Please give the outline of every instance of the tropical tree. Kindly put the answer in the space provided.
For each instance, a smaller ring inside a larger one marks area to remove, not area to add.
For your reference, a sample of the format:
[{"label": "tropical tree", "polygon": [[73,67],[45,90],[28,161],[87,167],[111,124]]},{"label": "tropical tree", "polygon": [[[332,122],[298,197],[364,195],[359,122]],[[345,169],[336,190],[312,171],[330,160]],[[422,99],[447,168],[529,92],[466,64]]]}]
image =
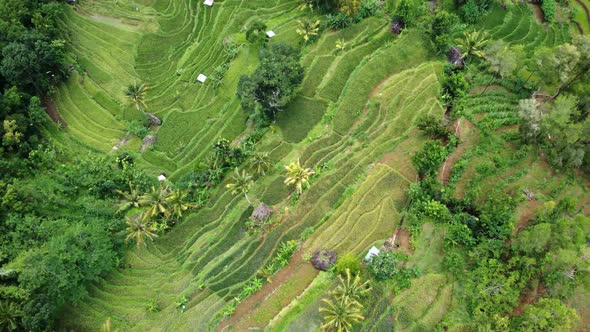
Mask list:
[{"label": "tropical tree", "polygon": [[128,85],[124,92],[130,103],[132,103],[139,110],[143,110],[147,109],[145,102],[146,97],[149,87],[145,84],[140,84],[135,82],[132,84]]},{"label": "tropical tree", "polygon": [[16,303],[10,302],[0,301],[0,331],[5,331],[10,332],[19,330],[19,326],[20,318],[22,317],[22,313],[20,309],[14,304]]},{"label": "tropical tree", "polygon": [[320,20],[312,21],[307,18],[303,18],[302,20],[297,20],[299,26],[296,30],[297,34],[298,34],[303,37],[304,41],[304,42],[308,42],[313,36],[317,36],[319,31]]},{"label": "tropical tree", "polygon": [[187,201],[188,193],[180,189],[177,189],[170,192],[167,196],[166,201],[171,211],[171,214],[181,219],[183,211],[187,211],[187,210],[195,207],[195,205],[190,203]]},{"label": "tropical tree", "polygon": [[150,191],[142,195],[139,200],[139,204],[142,206],[147,207],[147,209],[143,214],[143,218],[151,219],[159,215],[162,215],[166,217],[170,216],[169,202],[170,192],[169,188],[166,186],[162,186],[158,189],[152,186]]},{"label": "tropical tree", "polygon": [[340,51],[345,51],[347,47],[346,42],[345,43],[344,39],[340,39],[336,41],[335,45],[337,50]]},{"label": "tropical tree", "polygon": [[488,43],[487,34],[485,31],[474,31],[470,32],[465,32],[462,38],[456,38],[457,47],[462,51],[462,58],[467,59],[473,56],[480,58],[483,58],[485,55],[484,49]]},{"label": "tropical tree", "polygon": [[255,174],[264,176],[266,172],[270,170],[272,167],[272,162],[269,153],[265,152],[256,152],[252,157],[250,164],[251,169],[253,170]]},{"label": "tropical tree", "polygon": [[343,297],[335,300],[325,299],[321,300],[325,305],[318,310],[324,315],[324,324],[321,325],[321,329],[327,331],[347,332],[352,330],[352,324],[364,320],[365,318],[361,313],[362,305],[356,301],[352,300],[347,297]]},{"label": "tropical tree", "polygon": [[116,332],[119,330],[113,330],[112,327],[111,322],[111,318],[108,318],[102,326],[101,325],[100,332]]},{"label": "tropical tree", "polygon": [[249,200],[248,193],[252,184],[253,184],[252,176],[250,175],[244,170],[240,173],[236,167],[235,172],[233,178],[233,182],[226,185],[227,189],[231,190],[231,193],[235,195],[239,194],[243,194],[250,205],[251,205],[251,201]]},{"label": "tropical tree", "polygon": [[309,179],[315,172],[310,168],[306,168],[302,167],[299,160],[295,161],[285,166],[286,172],[287,172],[287,176],[284,183],[288,185],[294,185],[298,193],[301,194],[303,190],[304,185],[309,184]]},{"label": "tropical tree", "polygon": [[132,186],[131,182],[129,182],[129,192],[125,192],[120,190],[115,191],[122,196],[122,200],[117,210],[117,213],[120,213],[132,208],[136,208],[140,206],[140,201],[141,195],[137,186]]},{"label": "tropical tree", "polygon": [[127,226],[127,230],[126,228],[128,234],[125,241],[127,242],[132,239],[134,239],[138,247],[142,244],[145,244],[145,239],[146,237],[153,241],[153,239],[157,237],[157,233],[155,235],[156,227],[154,224],[149,218],[145,218],[141,215],[137,215],[126,219]]},{"label": "tropical tree", "polygon": [[346,272],[346,280],[339,274],[338,277],[340,282],[336,289],[335,289],[333,293],[336,299],[340,299],[344,297],[354,301],[358,301],[371,290],[369,279],[362,283],[360,276],[357,274],[356,276],[352,277],[351,271],[347,267]]}]

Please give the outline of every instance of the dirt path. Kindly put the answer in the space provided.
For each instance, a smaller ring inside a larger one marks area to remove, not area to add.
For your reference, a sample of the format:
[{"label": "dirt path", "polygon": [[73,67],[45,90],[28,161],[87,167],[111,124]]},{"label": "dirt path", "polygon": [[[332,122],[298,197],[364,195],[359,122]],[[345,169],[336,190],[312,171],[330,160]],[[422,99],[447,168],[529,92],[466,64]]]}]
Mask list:
[{"label": "dirt path", "polygon": [[543,202],[533,200],[525,202],[527,204],[518,210],[521,210],[519,220],[515,226],[513,230],[513,236],[517,234],[521,229],[525,227],[528,223],[535,215],[538,208],[543,205]]},{"label": "dirt path", "polygon": [[439,173],[439,180],[443,185],[447,184],[454,166],[457,161],[464,155],[468,148],[474,146],[477,142],[477,128],[469,121],[463,118],[453,122],[452,127],[454,132],[461,142],[444,162]]},{"label": "dirt path", "polygon": [[[263,328],[278,312],[273,314],[264,324],[259,324],[254,320],[258,311],[264,311],[265,314],[269,314],[268,308],[264,308],[265,304],[273,303],[277,303],[278,307],[282,308],[286,306],[312,282],[319,272],[308,262],[303,259],[302,252],[298,251],[292,258],[287,266],[283,268],[276,274],[257,292],[240,303],[231,317],[219,325],[216,331],[247,331],[253,329]],[[289,292],[297,295],[292,297],[288,296],[279,299],[275,296],[282,286],[283,288],[287,281],[296,281],[289,286]]]},{"label": "dirt path", "polygon": [[42,105],[47,113],[53,121],[63,127],[67,127],[67,123],[65,121],[61,116],[57,110],[57,108],[55,104],[51,98],[46,96],[42,98]]},{"label": "dirt path", "polygon": [[534,14],[534,16],[537,22],[541,24],[545,23],[545,18],[542,10],[541,9],[539,4],[529,2],[529,4],[532,8],[532,10]]},{"label": "dirt path", "polygon": [[520,297],[518,306],[512,311],[511,316],[518,316],[522,314],[526,306],[535,302],[545,293],[546,289],[539,281],[535,288],[524,293]]}]

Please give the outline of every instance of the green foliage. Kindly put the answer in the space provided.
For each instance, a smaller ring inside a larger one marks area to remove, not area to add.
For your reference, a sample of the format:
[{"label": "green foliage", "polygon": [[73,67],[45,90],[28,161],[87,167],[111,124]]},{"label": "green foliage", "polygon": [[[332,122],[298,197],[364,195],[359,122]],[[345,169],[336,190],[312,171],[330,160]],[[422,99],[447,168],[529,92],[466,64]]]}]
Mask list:
[{"label": "green foliage", "polygon": [[148,134],[149,130],[144,124],[143,122],[138,120],[135,120],[128,123],[128,127],[127,128],[128,132],[142,139]]},{"label": "green foliage", "polygon": [[549,22],[555,21],[554,20],[556,12],[556,2],[553,0],[542,0],[541,3],[541,8],[545,17],[545,19]]},{"label": "green foliage", "polygon": [[254,44],[266,42],[267,40],[266,31],[267,33],[267,26],[263,21],[256,20],[250,24],[246,32],[246,38],[249,42]]},{"label": "green foliage", "polygon": [[579,319],[576,311],[564,305],[561,301],[554,299],[547,299],[545,298],[532,305],[527,305],[524,310],[523,314],[518,318],[514,320],[518,322],[515,327],[520,331],[530,332],[535,331],[543,332],[556,331],[571,331]]},{"label": "green foliage", "polygon": [[437,118],[430,114],[426,114],[419,117],[416,123],[416,127],[421,130],[432,139],[439,139],[448,138],[451,134],[450,130],[441,123],[441,120],[437,120]]},{"label": "green foliage", "polygon": [[454,14],[448,12],[444,10],[440,10],[431,19],[427,29],[428,29],[428,34],[437,52],[446,52],[448,49],[452,41],[451,35],[455,27],[458,22],[458,17]]},{"label": "green foliage", "polygon": [[361,263],[357,256],[352,253],[346,253],[338,258],[336,262],[335,267],[336,272],[341,275],[345,275],[349,271],[354,275],[358,275],[361,270]]},{"label": "green foliage", "polygon": [[393,279],[399,289],[407,288],[410,284],[410,279],[417,276],[418,272],[416,269],[403,267],[403,262],[407,261],[408,257],[402,253],[389,251],[385,251],[377,255],[372,257],[368,265],[368,269],[372,277],[379,281],[383,281]]},{"label": "green foliage", "polygon": [[415,154],[413,158],[413,163],[416,167],[420,175],[425,176],[435,176],[438,172],[440,167],[443,163],[446,158],[448,153],[446,148],[438,141],[427,141],[422,150]]},{"label": "green foliage", "polygon": [[455,66],[451,65],[446,65],[444,68],[441,80],[441,96],[442,100],[445,105],[454,105],[456,102],[458,100],[467,94],[469,86],[461,69]]},{"label": "green foliage", "polygon": [[424,14],[425,10],[423,2],[416,0],[400,0],[393,15],[393,20],[399,20],[403,22],[406,27],[411,27],[417,24],[420,17]]},{"label": "green foliage", "polygon": [[251,76],[242,75],[238,84],[237,94],[240,99],[242,108],[245,112],[259,116],[259,125],[263,125],[276,118],[278,112],[282,111],[287,104],[292,100],[296,89],[301,83],[303,79],[303,67],[299,64],[300,54],[298,50],[284,43],[273,44],[266,48],[261,49],[259,54],[260,64]]}]

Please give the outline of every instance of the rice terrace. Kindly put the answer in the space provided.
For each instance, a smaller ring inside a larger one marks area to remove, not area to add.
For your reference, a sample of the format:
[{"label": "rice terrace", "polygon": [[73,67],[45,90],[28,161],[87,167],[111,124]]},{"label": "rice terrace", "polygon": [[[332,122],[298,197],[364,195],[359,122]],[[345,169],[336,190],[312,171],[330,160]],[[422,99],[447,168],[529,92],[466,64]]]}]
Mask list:
[{"label": "rice terrace", "polygon": [[150,0],[0,0],[0,331],[590,331],[590,2],[584,0]]}]

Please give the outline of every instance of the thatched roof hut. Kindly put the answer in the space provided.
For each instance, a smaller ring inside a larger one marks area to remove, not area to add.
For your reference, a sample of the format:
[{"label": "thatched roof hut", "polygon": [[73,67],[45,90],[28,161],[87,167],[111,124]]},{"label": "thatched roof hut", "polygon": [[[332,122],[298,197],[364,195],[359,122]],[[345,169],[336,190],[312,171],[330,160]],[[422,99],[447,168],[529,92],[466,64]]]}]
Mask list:
[{"label": "thatched roof hut", "polygon": [[392,23],[390,27],[390,31],[395,34],[400,34],[404,28],[405,27],[405,23],[401,20],[399,19],[395,19]]},{"label": "thatched roof hut", "polygon": [[151,113],[145,113],[148,119],[152,125],[160,126],[162,122],[158,117]]},{"label": "thatched roof hut", "polygon": [[451,47],[448,52],[447,55],[447,59],[449,63],[458,66],[463,67],[464,63],[461,51],[456,47]]},{"label": "thatched roof hut", "polygon": [[266,222],[270,217],[272,214],[273,210],[269,206],[264,203],[261,203],[253,212],[249,219],[252,221],[262,223]]},{"label": "thatched roof hut", "polygon": [[322,249],[315,252],[312,257],[311,260],[312,265],[319,270],[326,271],[332,267],[335,263],[337,259],[337,255],[335,251],[326,249]]}]

